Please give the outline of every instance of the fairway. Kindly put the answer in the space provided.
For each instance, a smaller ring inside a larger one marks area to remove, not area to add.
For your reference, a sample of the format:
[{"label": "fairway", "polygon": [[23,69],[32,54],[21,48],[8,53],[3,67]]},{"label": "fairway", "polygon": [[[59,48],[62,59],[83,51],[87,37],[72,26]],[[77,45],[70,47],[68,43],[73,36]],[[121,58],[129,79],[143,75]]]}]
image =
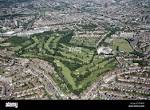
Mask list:
[{"label": "fairway", "polygon": [[12,45],[9,43],[3,43],[1,44],[0,45],[0,46],[5,47]]},{"label": "fairway", "polygon": [[45,42],[44,48],[51,53],[54,54],[54,51],[53,50],[49,48],[50,43],[53,41],[54,37],[49,37],[49,38],[46,43]]},{"label": "fairway", "polygon": [[71,75],[71,71],[62,63],[58,60],[54,60],[54,64],[55,62],[57,66],[62,68],[62,73],[64,76],[66,80],[67,78],[67,82],[68,81],[71,86],[72,84],[72,88],[75,89],[76,89],[75,83],[73,77]]},{"label": "fairway", "polygon": [[111,61],[106,60],[100,63],[96,64],[97,65],[90,68],[92,71],[91,70],[92,74],[90,75],[82,81],[80,83],[78,87],[80,88],[78,89],[82,88],[84,88],[88,85],[87,84],[92,82],[96,80],[98,76],[100,76],[102,74],[107,73],[107,71],[112,70],[114,67],[115,69],[116,64],[114,63],[116,63],[114,59],[109,60]]}]

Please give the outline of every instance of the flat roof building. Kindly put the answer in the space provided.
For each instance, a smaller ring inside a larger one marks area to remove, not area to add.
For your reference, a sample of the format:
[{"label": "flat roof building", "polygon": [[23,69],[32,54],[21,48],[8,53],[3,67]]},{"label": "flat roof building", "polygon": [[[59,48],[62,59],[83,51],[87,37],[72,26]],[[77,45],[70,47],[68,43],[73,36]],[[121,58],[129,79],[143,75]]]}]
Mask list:
[{"label": "flat roof building", "polygon": [[103,54],[107,55],[112,53],[112,49],[109,47],[99,47],[97,50],[98,55],[99,54]]}]

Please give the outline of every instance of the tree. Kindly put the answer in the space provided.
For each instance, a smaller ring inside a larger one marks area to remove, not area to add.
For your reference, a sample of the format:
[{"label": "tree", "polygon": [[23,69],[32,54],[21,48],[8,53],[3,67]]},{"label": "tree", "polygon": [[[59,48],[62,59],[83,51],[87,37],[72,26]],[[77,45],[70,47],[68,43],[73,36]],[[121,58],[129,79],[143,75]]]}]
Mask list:
[{"label": "tree", "polygon": [[117,46],[116,49],[116,51],[119,51],[119,46]]}]

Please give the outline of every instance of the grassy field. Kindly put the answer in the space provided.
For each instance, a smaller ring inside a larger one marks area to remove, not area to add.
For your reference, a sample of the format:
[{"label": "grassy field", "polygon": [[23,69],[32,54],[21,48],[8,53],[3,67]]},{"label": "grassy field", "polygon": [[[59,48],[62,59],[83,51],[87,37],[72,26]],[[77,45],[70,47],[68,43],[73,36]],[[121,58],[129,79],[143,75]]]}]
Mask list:
[{"label": "grassy field", "polygon": [[11,43],[4,43],[0,44],[0,46],[1,46],[5,47],[6,45],[6,47],[11,45]]},{"label": "grassy field", "polygon": [[95,48],[96,47],[95,43],[96,44],[100,38],[99,37],[95,38],[90,37],[92,38],[88,37],[78,37],[80,38],[76,37],[73,37],[69,43],[75,45],[88,47]]},{"label": "grassy field", "polygon": [[55,62],[57,66],[62,68],[62,73],[64,76],[66,80],[67,78],[67,80],[74,90],[75,88],[76,90],[76,86],[73,78],[71,75],[71,71],[62,63],[58,60],[54,60],[54,64]]},{"label": "grassy field", "polygon": [[55,37],[49,37],[49,38],[46,42],[44,46],[45,49],[51,53],[54,54],[54,53],[53,49],[49,49],[51,48],[49,47],[54,38]]},{"label": "grassy field", "polygon": [[[83,79],[84,80],[80,82],[79,85],[79,89],[84,87],[84,89],[87,85],[87,84],[92,82],[96,80],[98,76],[100,76],[102,74],[106,73],[108,71],[113,69],[114,67],[115,69],[116,64],[114,63],[116,63],[114,59],[110,60],[113,62],[109,63],[111,62],[107,60],[100,62],[102,63],[97,63],[96,65],[91,67],[88,71],[92,73],[93,74],[91,74],[87,77]],[[85,70],[84,71],[85,67],[82,71],[80,69],[80,73],[84,72]],[[86,69],[88,69],[87,67]]]},{"label": "grassy field", "polygon": [[2,75],[4,71],[1,67],[0,70],[0,75]]},{"label": "grassy field", "polygon": [[118,46],[119,50],[119,51],[123,51],[127,53],[134,51],[133,50],[129,43],[127,43],[129,42],[124,39],[115,38],[114,40],[113,38],[113,42],[112,47],[115,51],[116,50]]},{"label": "grassy field", "polygon": [[76,47],[72,46],[61,44],[61,47],[59,47],[60,51],[60,54],[65,57],[70,58],[77,59],[81,62],[86,63],[90,63],[91,60],[94,54],[94,51],[83,47],[77,47],[81,49],[81,51],[79,52],[74,51],[70,52],[69,50],[70,46],[71,48],[75,48]]}]

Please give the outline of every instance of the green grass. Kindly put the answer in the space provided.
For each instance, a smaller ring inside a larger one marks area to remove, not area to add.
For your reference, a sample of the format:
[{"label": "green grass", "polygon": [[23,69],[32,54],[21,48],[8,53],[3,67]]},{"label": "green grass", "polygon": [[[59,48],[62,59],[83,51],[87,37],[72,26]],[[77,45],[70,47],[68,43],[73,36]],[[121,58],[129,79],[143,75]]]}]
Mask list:
[{"label": "green grass", "polygon": [[11,43],[1,43],[0,46],[5,47],[7,47],[11,45]]},{"label": "green grass", "polygon": [[97,38],[87,38],[89,37],[85,38],[87,37],[79,38],[75,37],[71,39],[70,44],[79,45],[81,46],[94,47],[95,49],[96,45],[95,45],[99,39]]},{"label": "green grass", "polygon": [[57,45],[59,41],[61,38],[61,36],[57,37],[53,40],[52,47],[53,48],[57,48]]},{"label": "green grass", "polygon": [[127,43],[129,42],[124,39],[120,39],[116,38],[117,39],[113,39],[113,42],[112,47],[115,51],[117,47],[119,47],[119,51],[123,51],[127,53],[129,53],[133,51],[133,50],[129,43]]},{"label": "green grass", "polygon": [[54,50],[53,49],[49,49],[51,48],[49,47],[51,42],[53,41],[54,37],[49,37],[49,38],[46,42],[44,46],[45,49],[49,52],[53,54],[54,54]]},{"label": "green grass", "polygon": [[0,75],[2,75],[4,71],[1,67],[0,70]]},{"label": "green grass", "polygon": [[57,66],[62,68],[62,73],[64,76],[66,80],[67,78],[67,80],[74,90],[75,88],[76,90],[76,86],[73,78],[71,75],[71,71],[68,69],[70,68],[68,68],[62,63],[58,60],[54,60],[54,64],[55,62]]},{"label": "green grass", "polygon": [[21,46],[18,46],[10,48],[13,50],[11,51],[18,51],[23,47]]},{"label": "green grass", "polygon": [[41,43],[40,42],[39,39],[35,36],[31,38],[33,39],[32,40],[37,44]]},{"label": "green grass", "polygon": [[114,60],[112,63],[108,63],[110,62],[107,60],[99,64],[96,65],[100,67],[98,70],[98,67],[95,71],[91,72],[93,73],[91,74],[80,83],[78,87],[80,88],[78,89],[82,88],[84,88],[88,85],[87,84],[92,82],[96,80],[98,77],[99,76],[102,74],[107,73],[105,72],[112,70],[116,65]]},{"label": "green grass", "polygon": [[21,44],[23,45],[21,46],[25,46],[24,47],[32,44],[32,41],[31,40],[27,40]]},{"label": "green grass", "polygon": [[93,63],[89,63],[91,64],[84,65],[73,72],[73,74],[79,75],[80,74],[84,75],[84,72],[82,71],[87,71],[85,70],[90,69],[91,71],[92,67],[98,66],[99,63],[103,62],[103,59],[99,59]]},{"label": "green grass", "polygon": [[82,66],[82,64],[76,62],[72,63],[74,62],[64,61],[62,63],[67,66],[70,70],[74,71],[78,68]]},{"label": "green grass", "polygon": [[32,41],[35,42],[25,48],[26,50],[31,49],[35,47],[39,44],[40,41],[38,40],[36,36],[34,36],[33,38],[32,36]]},{"label": "green grass", "polygon": [[12,46],[19,46],[23,44],[21,43],[23,43],[27,40],[29,39],[26,37],[20,37],[14,36],[5,41],[11,43]]},{"label": "green grass", "polygon": [[[82,49],[81,50],[80,52],[70,52],[69,50],[69,46],[62,44],[60,45],[63,46],[58,48],[62,51],[59,51],[61,55],[63,55],[65,57],[72,59],[77,59],[81,62],[87,63],[91,63],[90,62],[94,54],[94,51],[91,50],[86,48],[80,47],[78,47]],[[72,46],[72,48],[76,48],[74,47]]]}]

